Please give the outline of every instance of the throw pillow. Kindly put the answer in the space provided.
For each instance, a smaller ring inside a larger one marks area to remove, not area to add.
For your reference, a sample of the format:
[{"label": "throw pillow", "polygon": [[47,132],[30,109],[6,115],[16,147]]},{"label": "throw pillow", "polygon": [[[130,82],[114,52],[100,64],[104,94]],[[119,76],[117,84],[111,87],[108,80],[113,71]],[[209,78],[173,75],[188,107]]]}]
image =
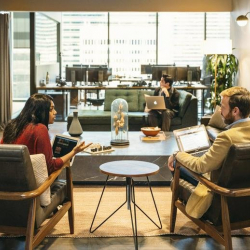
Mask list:
[{"label": "throw pillow", "polygon": [[194,191],[190,196],[186,205],[186,207],[185,209],[187,213],[188,214],[194,218],[201,218],[206,211],[207,211],[210,206],[212,202],[213,196],[213,194],[210,189],[209,190],[206,186],[199,182]]},{"label": "throw pillow", "polygon": [[[47,166],[44,154],[36,154],[34,155],[30,155],[31,160],[33,168],[36,181],[38,187],[41,186],[48,177],[48,173]],[[50,186],[42,195],[41,193],[40,200],[41,206],[48,206],[51,202],[51,193]]]},{"label": "throw pillow", "polygon": [[219,129],[225,129],[227,125],[225,124],[221,115],[220,108],[220,106],[216,106],[215,112],[214,113],[210,119],[208,125]]},{"label": "throw pillow", "polygon": [[[151,110],[150,108],[149,110],[146,103],[145,107],[144,112],[150,112]],[[144,97],[149,96],[151,95],[144,94]]]}]

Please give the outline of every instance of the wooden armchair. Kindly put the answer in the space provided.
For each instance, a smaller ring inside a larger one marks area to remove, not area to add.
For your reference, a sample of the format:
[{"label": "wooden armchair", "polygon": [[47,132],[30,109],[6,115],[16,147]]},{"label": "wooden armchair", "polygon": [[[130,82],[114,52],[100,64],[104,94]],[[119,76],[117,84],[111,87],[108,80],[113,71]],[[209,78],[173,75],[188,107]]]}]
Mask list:
[{"label": "wooden armchair", "polygon": [[[72,235],[74,232],[74,219],[73,196],[73,189],[71,173],[71,169],[65,165],[66,169],[66,180],[58,180],[57,177],[63,171],[61,169],[51,174],[45,182],[39,187],[37,186],[32,165],[27,147],[22,145],[8,145],[2,144],[0,147],[0,232],[2,233],[24,235],[26,236],[26,240],[25,249],[32,249],[36,247],[61,219],[67,211],[68,212],[70,231]],[[44,207],[41,206],[39,196],[50,186],[51,190],[51,202],[48,206]],[[49,218],[48,222],[46,224],[42,223]],[[60,209],[57,208],[61,205]]]},{"label": "wooden armchair", "polygon": [[250,147],[250,143],[246,144],[240,144],[232,145],[224,162],[221,168],[211,173],[211,181],[196,173],[189,171],[195,178],[214,192],[214,195],[211,206],[201,219],[196,219],[188,215],[185,210],[185,205],[195,187],[186,181],[180,178],[180,163],[177,161],[173,182],[171,183],[172,193],[172,198],[170,222],[170,231],[174,233],[175,224],[177,213],[177,208],[209,235],[220,243],[224,245],[226,249],[232,249],[231,230],[245,228],[250,226]]}]

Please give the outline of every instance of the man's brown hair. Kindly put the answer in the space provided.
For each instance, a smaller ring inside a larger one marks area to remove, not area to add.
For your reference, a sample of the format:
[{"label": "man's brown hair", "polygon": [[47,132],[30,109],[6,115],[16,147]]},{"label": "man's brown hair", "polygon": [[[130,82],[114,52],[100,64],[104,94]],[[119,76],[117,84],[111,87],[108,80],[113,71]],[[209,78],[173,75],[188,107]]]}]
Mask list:
[{"label": "man's brown hair", "polygon": [[244,118],[245,118],[249,117],[250,111],[250,92],[245,88],[237,86],[236,86],[225,90],[220,93],[220,96],[228,96],[229,98],[229,105],[231,110],[236,107],[238,107],[241,113],[241,117]]}]

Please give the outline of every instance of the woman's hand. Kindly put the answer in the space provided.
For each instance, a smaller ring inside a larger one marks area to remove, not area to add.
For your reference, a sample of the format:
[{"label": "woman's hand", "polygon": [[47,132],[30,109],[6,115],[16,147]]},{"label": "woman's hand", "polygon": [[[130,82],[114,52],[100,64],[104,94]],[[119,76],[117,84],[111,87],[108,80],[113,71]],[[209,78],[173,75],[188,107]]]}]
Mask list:
[{"label": "woman's hand", "polygon": [[71,151],[67,154],[61,157],[62,160],[65,164],[68,161],[78,153],[83,151],[86,148],[92,144],[93,143],[90,143],[86,145],[85,146],[85,141],[82,142],[78,145],[74,147],[72,151]]},{"label": "woman's hand", "polygon": [[74,154],[76,154],[83,151],[83,150],[88,147],[93,143],[87,143],[89,144],[85,145],[85,141],[82,142],[75,147],[74,146],[73,152],[74,150]]}]

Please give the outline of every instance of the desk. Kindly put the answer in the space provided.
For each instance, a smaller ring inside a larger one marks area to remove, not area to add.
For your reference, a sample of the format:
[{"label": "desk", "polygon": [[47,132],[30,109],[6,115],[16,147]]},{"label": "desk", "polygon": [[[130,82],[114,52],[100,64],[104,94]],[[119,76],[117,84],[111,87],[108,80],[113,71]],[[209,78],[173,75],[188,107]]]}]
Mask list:
[{"label": "desk", "polygon": [[[46,91],[49,90],[55,90],[53,91],[61,90],[62,92],[67,91],[78,90],[76,91],[84,90],[84,100],[86,106],[87,95],[87,91],[90,90],[96,90],[97,92],[97,99],[99,99],[99,92],[100,90],[113,89],[117,89],[117,86],[74,86],[76,87],[68,86],[57,86],[54,84],[49,84],[45,86],[40,86],[36,87],[37,91],[42,90]],[[202,93],[202,101],[201,99],[202,105],[202,115],[204,114],[205,100],[204,91],[210,88],[211,87],[200,84],[195,84],[190,86],[181,84],[179,85],[174,85],[174,88],[182,90],[185,90],[192,91],[196,97],[196,91],[201,89]],[[128,86],[126,87],[121,87],[121,89],[151,89],[153,90],[160,86],[150,86],[152,87],[144,86],[136,86],[134,87]]]},{"label": "desk", "polygon": [[[66,86],[57,86],[56,82],[45,86],[37,86],[36,88],[37,92],[41,91],[45,91],[45,93],[50,90],[53,91],[62,91],[63,94],[66,94],[66,92],[70,92],[70,104],[76,108],[80,100],[79,97],[79,88],[77,85],[76,87],[70,86],[64,85]],[[65,120],[66,117],[65,116],[63,120]]]},{"label": "desk", "polygon": [[[156,164],[142,161],[126,160],[126,161],[123,160],[119,161],[114,161],[105,163],[100,166],[100,170],[102,173],[107,175],[106,181],[104,186],[95,212],[94,217],[91,224],[90,231],[92,233],[95,231],[120,209],[127,203],[127,209],[130,210],[132,228],[134,237],[135,249],[138,249],[137,229],[136,208],[137,208],[160,229],[162,228],[162,225],[158,211],[148,176],[154,175],[159,172],[159,168]],[[115,176],[126,177],[126,194],[125,201],[112,213],[102,222],[97,226],[93,229],[92,229],[99,207],[110,175]],[[151,194],[160,225],[157,225],[140,207],[136,204],[134,184],[133,177],[146,177],[147,181]],[[132,213],[131,208],[133,202],[134,214]]]}]

